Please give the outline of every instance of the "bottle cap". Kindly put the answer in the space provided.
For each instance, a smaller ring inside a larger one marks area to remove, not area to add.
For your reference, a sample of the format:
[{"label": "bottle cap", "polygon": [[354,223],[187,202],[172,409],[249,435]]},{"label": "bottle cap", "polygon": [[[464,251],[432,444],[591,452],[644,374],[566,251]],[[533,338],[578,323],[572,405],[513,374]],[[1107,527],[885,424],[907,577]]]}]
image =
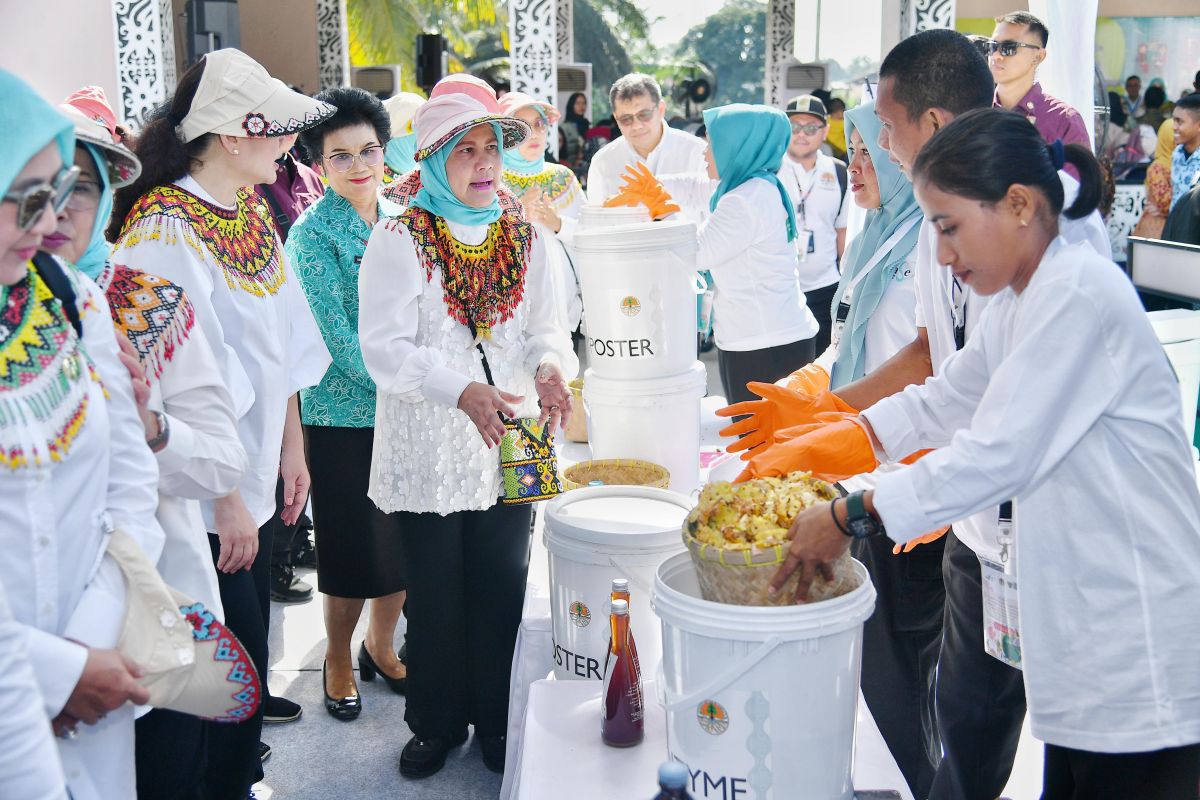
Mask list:
[{"label": "bottle cap", "polygon": [[612,592],[622,592],[627,593],[629,590],[629,581],[625,578],[614,578],[612,581]]},{"label": "bottle cap", "polygon": [[622,599],[618,599],[613,601],[612,602],[612,613],[623,616],[628,614],[628,602]]},{"label": "bottle cap", "polygon": [[660,787],[666,789],[685,789],[689,777],[689,773],[687,767],[683,763],[676,761],[669,761],[662,764],[659,769],[658,776]]}]

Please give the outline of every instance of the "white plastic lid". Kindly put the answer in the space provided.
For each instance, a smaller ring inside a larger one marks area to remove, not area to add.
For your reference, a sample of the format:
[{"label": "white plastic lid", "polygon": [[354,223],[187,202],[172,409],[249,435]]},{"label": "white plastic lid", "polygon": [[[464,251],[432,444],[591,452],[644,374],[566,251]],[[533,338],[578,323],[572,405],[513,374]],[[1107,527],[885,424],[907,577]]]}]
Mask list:
[{"label": "white plastic lid", "polygon": [[707,390],[707,372],[703,362],[696,360],[686,372],[658,378],[636,379],[604,377],[596,374],[594,368],[585,370],[584,391],[585,398],[597,398],[603,400],[625,397],[661,397],[685,393],[694,394],[696,398],[703,397]]},{"label": "white plastic lid", "polygon": [[649,210],[643,205],[606,208],[601,205],[587,204],[581,210],[579,227],[580,231],[592,228],[597,228],[630,225],[650,222]]},{"label": "white plastic lid", "polygon": [[1200,312],[1187,309],[1168,309],[1159,311],[1148,312],[1147,316],[1150,320],[1160,343],[1173,343],[1200,339]]},{"label": "white plastic lid", "polygon": [[683,523],[692,506],[692,500],[684,495],[659,488],[632,486],[605,486],[575,489],[552,501],[547,510],[547,531],[555,536],[607,547],[646,549],[677,548],[681,546],[681,532]]},{"label": "white plastic lid", "polygon": [[695,252],[698,248],[697,228],[694,223],[680,220],[669,220],[658,222],[646,222],[607,227],[591,228],[580,227],[574,238],[575,249],[582,252],[636,252],[663,249],[673,249],[682,254]]}]

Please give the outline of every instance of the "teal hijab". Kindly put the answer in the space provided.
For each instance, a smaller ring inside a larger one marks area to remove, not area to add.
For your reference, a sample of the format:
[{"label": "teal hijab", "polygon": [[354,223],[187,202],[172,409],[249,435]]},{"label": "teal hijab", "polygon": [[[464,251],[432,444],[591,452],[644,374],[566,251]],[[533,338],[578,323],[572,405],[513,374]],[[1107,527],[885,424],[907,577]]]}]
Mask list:
[{"label": "teal hijab", "polygon": [[761,105],[735,103],[706,110],[703,114],[709,140],[720,181],[710,200],[710,210],[714,210],[723,195],[753,178],[761,178],[774,183],[787,214],[788,241],[794,240],[797,230],[794,208],[785,188],[777,175],[791,138],[791,129],[786,115],[780,110]]},{"label": "teal hijab", "polygon": [[395,173],[399,175],[407,174],[417,167],[414,157],[417,139],[415,132],[390,139],[385,148],[385,164]]},{"label": "teal hijab", "polygon": [[43,99],[25,82],[8,71],[0,69],[0,97],[5,98],[0,104],[0,194],[7,194],[16,178],[32,157],[52,141],[56,143],[64,165],[74,164],[74,126],[69,120]]},{"label": "teal hijab", "polygon": [[[533,160],[526,159],[520,152],[520,146],[503,151],[503,169],[523,175],[539,175],[545,168],[544,150]],[[540,106],[535,105],[531,107],[540,115],[543,120],[548,121],[546,113]]]},{"label": "teal hijab", "polygon": [[[498,196],[494,197],[490,205],[482,208],[474,208],[463,203],[454,193],[449,184],[446,172],[446,161],[458,143],[467,133],[469,129],[459,133],[446,144],[420,162],[420,170],[422,187],[411,201],[412,204],[455,223],[474,226],[487,225],[498,220],[503,213],[498,200]],[[497,142],[503,143],[503,135],[499,124],[491,123]],[[500,176],[494,177],[498,184]]]},{"label": "teal hijab", "polygon": [[82,144],[95,164],[100,182],[100,201],[98,205],[88,248],[81,256],[74,266],[90,278],[94,280],[98,278],[111,252],[111,247],[104,237],[104,232],[113,208],[113,193],[109,177],[108,162],[102,149],[90,144]]},{"label": "teal hijab", "polygon": [[919,235],[921,210],[914,197],[911,183],[890,160],[887,152],[877,144],[881,127],[871,102],[845,112],[845,129],[848,148],[852,131],[857,129],[870,155],[879,187],[881,207],[868,211],[866,225],[850,244],[842,260],[842,276],[831,307],[834,316],[848,285],[866,266],[876,253],[897,231],[911,220],[918,219],[907,232],[856,286],[831,374],[830,389],[834,390],[863,376],[865,372],[865,342],[868,322],[880,303],[887,289],[914,249]]}]

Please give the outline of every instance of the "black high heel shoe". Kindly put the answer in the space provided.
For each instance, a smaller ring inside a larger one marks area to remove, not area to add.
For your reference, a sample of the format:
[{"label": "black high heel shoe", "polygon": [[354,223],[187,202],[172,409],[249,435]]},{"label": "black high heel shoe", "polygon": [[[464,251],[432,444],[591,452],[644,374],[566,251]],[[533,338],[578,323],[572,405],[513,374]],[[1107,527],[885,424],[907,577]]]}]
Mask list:
[{"label": "black high heel shoe", "polygon": [[361,678],[366,681],[372,681],[377,673],[394,693],[403,695],[406,691],[407,678],[393,678],[382,671],[374,661],[366,647],[365,641],[360,644],[360,649],[358,653],[358,661]]},{"label": "black high heel shoe", "polygon": [[325,679],[326,665],[323,661],[322,674],[324,704],[328,713],[339,721],[351,721],[358,718],[362,709],[361,699],[358,693],[339,699],[332,698],[328,693],[327,686]]}]

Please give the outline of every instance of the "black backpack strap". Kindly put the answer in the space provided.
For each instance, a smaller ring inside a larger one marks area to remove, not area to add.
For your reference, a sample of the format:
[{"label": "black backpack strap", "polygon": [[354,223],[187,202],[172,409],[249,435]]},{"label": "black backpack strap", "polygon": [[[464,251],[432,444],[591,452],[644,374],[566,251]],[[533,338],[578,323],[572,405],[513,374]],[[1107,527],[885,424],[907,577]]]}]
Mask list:
[{"label": "black backpack strap", "polygon": [[273,218],[276,224],[281,241],[286,241],[288,233],[292,224],[292,219],[282,207],[277,198],[273,195],[268,186],[264,186],[260,196],[264,197],[268,203],[271,209]]},{"label": "black backpack strap", "polygon": [[[835,160],[835,168],[840,190],[841,200],[841,204],[844,204],[848,186],[848,177],[847,166],[840,160]],[[839,205],[839,214],[841,209],[841,205]]]},{"label": "black backpack strap", "polygon": [[34,255],[33,261],[38,274],[54,296],[60,301],[65,314],[81,341],[83,337],[83,329],[77,302],[77,297],[73,284],[61,265],[54,257],[40,251]]}]

